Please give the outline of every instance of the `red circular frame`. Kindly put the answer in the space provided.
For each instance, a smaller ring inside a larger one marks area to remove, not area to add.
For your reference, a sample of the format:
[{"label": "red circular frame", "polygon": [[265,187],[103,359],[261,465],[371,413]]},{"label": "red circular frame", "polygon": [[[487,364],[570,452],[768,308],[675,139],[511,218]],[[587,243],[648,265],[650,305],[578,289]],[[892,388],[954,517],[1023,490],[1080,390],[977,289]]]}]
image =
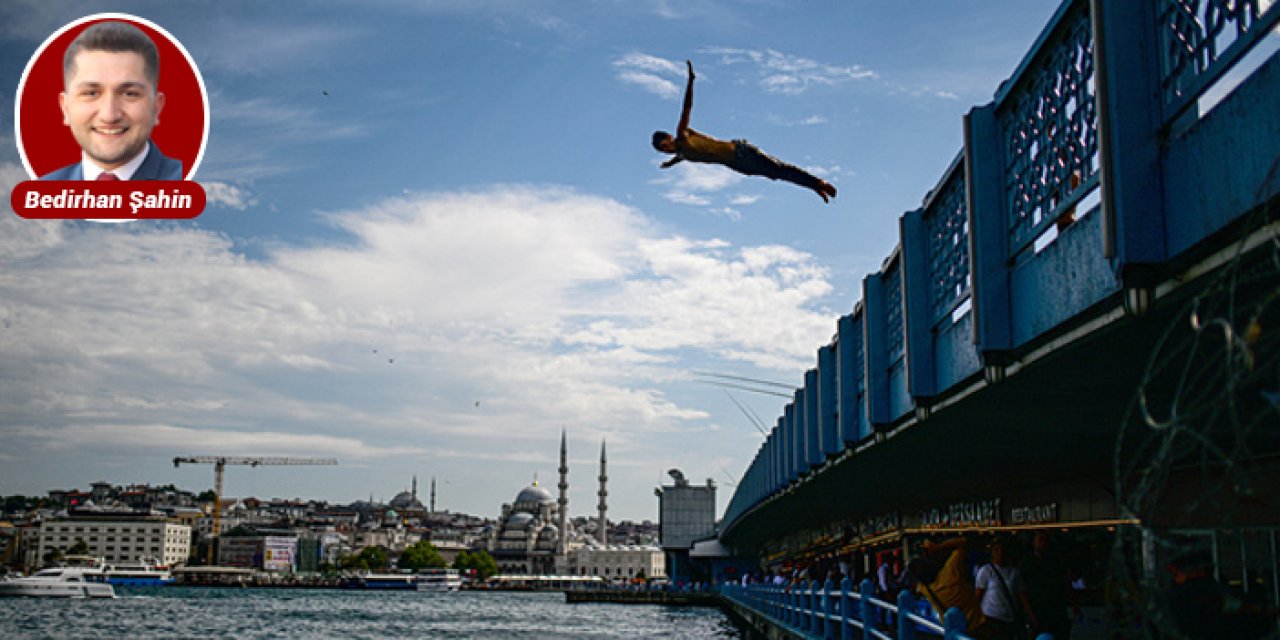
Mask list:
[{"label": "red circular frame", "polygon": [[36,51],[25,70],[16,95],[15,128],[18,149],[27,170],[33,179],[82,160],[81,148],[63,122],[63,115],[58,103],[58,96],[64,89],[62,62],[68,46],[83,30],[98,22],[111,21],[127,22],[143,30],[156,44],[161,62],[157,89],[166,95],[166,103],[159,116],[159,123],[152,131],[151,138],[166,156],[181,161],[186,179],[192,178],[202,158],[208,135],[208,101],[202,77],[189,55],[179,42],[159,26],[132,15],[112,13],[88,16],[68,24],[54,34]]}]

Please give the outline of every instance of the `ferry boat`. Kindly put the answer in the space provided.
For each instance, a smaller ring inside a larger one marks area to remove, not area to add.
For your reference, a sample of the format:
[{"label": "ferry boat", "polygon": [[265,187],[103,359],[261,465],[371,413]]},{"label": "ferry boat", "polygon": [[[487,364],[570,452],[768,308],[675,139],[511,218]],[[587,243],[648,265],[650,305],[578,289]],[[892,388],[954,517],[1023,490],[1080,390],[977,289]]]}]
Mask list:
[{"label": "ferry boat", "polygon": [[416,591],[440,592],[459,591],[462,583],[460,572],[455,569],[438,568],[440,569],[424,569],[417,574]]},{"label": "ferry boat", "polygon": [[113,585],[94,581],[90,578],[97,569],[85,567],[56,567],[41,570],[31,576],[7,578],[0,582],[0,596],[16,596],[62,598],[115,598]]},{"label": "ferry boat", "polygon": [[104,564],[100,566],[97,574],[89,574],[90,579],[111,584],[115,586],[142,586],[147,587],[168,585],[174,583],[174,578],[168,567],[151,562],[142,562],[123,564]]},{"label": "ferry boat", "polygon": [[382,590],[417,590],[417,577],[412,574],[389,574],[365,573],[350,576],[343,580],[342,587],[349,589]]}]

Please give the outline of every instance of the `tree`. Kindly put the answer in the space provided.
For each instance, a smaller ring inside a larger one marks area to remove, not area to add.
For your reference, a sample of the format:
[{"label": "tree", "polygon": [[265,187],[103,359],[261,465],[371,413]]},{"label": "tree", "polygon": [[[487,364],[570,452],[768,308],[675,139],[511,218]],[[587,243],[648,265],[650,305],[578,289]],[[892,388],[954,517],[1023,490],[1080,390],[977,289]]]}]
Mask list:
[{"label": "tree", "polygon": [[208,502],[213,502],[216,498],[216,493],[212,490],[207,490],[202,492],[196,497],[196,501],[201,503]]},{"label": "tree", "polygon": [[415,571],[428,567],[445,567],[447,564],[437,549],[428,540],[421,540],[405,550],[399,558],[397,565],[400,569]]},{"label": "tree", "polygon": [[462,571],[475,570],[477,580],[484,580],[498,572],[496,562],[487,551],[480,550],[472,553],[462,552],[456,557],[452,568]]},{"label": "tree", "polygon": [[86,542],[79,538],[67,551],[67,555],[89,555],[89,548]]},{"label": "tree", "polygon": [[60,549],[54,548],[47,552],[46,552],[42,558],[45,566],[52,566],[61,564],[64,558],[63,553]]},{"label": "tree", "polygon": [[386,551],[380,547],[371,546],[363,548],[358,555],[345,558],[340,562],[343,568],[364,570],[369,571],[382,570],[386,568],[388,564],[388,556]]}]

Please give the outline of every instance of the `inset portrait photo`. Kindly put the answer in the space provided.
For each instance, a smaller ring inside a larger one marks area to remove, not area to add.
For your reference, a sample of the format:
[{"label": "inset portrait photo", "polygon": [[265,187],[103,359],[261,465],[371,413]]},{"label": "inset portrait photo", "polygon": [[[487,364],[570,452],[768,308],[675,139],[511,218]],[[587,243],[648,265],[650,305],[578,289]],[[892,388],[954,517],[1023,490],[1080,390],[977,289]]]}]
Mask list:
[{"label": "inset portrait photo", "polygon": [[183,46],[164,29],[144,19],[126,14],[102,13],[75,20],[50,36],[29,60],[16,93],[15,130],[21,160],[33,180],[191,180],[200,163],[208,137],[209,111],[207,95],[199,70]]}]

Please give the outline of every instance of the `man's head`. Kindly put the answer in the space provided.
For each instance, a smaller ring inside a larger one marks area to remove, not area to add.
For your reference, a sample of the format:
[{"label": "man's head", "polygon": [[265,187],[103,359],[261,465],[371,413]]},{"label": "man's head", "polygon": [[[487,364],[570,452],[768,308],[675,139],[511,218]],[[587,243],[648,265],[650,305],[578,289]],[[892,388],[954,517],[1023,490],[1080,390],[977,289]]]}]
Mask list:
[{"label": "man's head", "polygon": [[652,136],[652,144],[655,149],[661,152],[668,153],[676,153],[675,140],[670,133],[663,131],[655,131]]},{"label": "man's head", "polygon": [[156,46],[139,28],[123,22],[103,22],[90,26],[71,43],[64,57],[64,92],[58,96],[66,124],[86,154],[105,169],[114,169],[128,162],[144,149],[165,102],[165,95],[157,91],[159,62]]},{"label": "man's head", "polygon": [[1004,566],[1008,560],[1007,547],[1007,543],[1005,539],[1001,537],[996,537],[991,543],[989,548],[993,562],[998,565]]}]

